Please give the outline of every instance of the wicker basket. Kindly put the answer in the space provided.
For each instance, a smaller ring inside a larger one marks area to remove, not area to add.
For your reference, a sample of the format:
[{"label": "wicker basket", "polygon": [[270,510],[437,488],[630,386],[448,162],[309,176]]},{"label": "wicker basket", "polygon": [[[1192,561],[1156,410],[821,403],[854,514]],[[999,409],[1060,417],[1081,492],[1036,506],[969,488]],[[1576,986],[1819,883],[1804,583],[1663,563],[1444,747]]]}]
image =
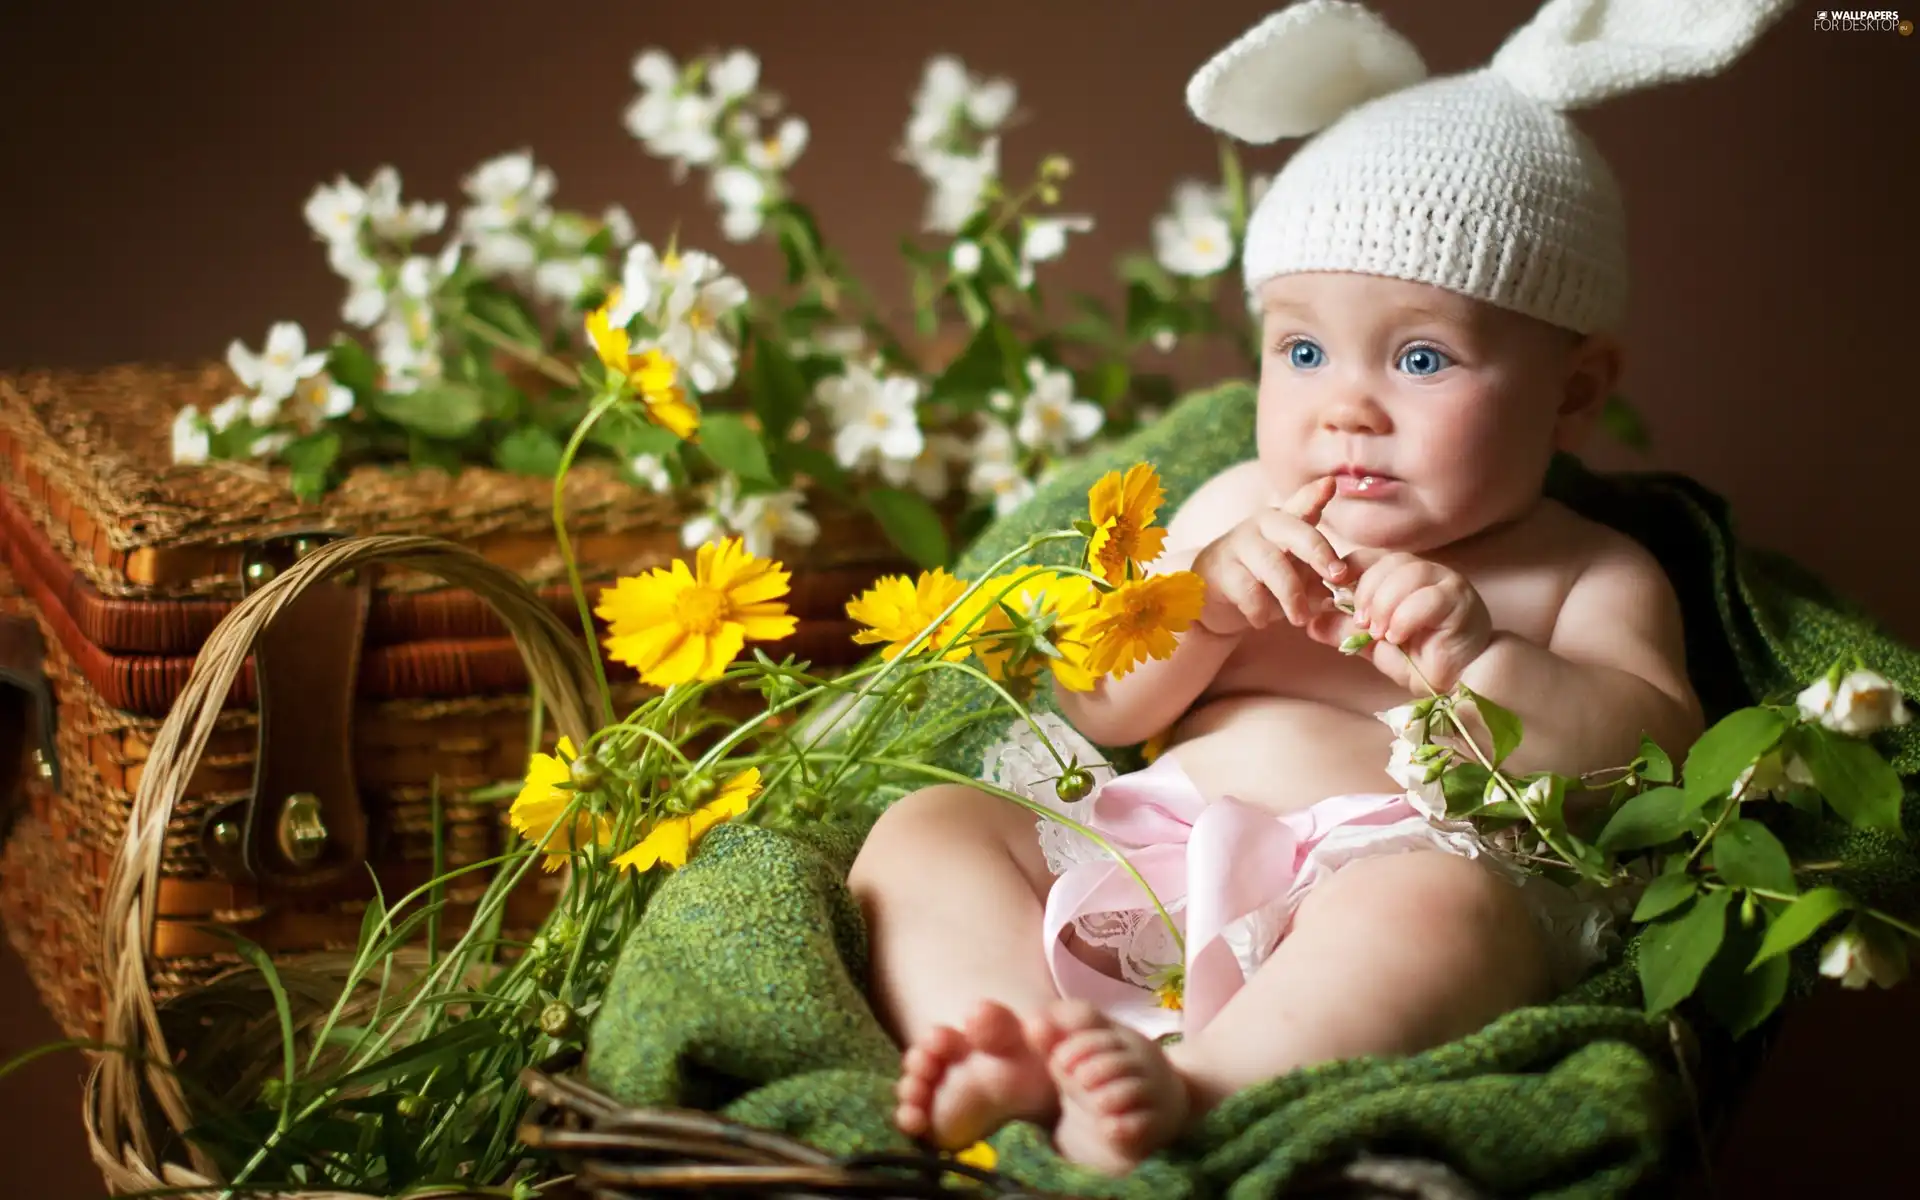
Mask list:
[{"label": "wicker basket", "polygon": [[[146,1064],[177,1061],[162,1031],[155,989],[153,939],[161,920],[163,867],[170,828],[229,716],[221,704],[262,630],[306,590],[341,572],[383,563],[425,572],[472,592],[492,607],[512,633],[559,732],[582,744],[590,732],[594,687],[583,643],[511,572],[460,546],[424,537],[375,537],[337,542],[305,558],[246,599],[215,628],[179,701],[155,735],[137,783],[125,835],[110,864],[103,902],[98,977],[105,1001],[102,1041],[137,1053],[99,1053],[86,1094],[86,1118],[93,1157],[114,1192],[213,1185],[212,1165],[194,1150],[187,1164],[159,1162],[161,1147],[185,1144],[178,1136],[194,1126],[190,1104],[172,1072]],[[286,970],[340,978],[342,955],[319,954],[288,959]]]}]

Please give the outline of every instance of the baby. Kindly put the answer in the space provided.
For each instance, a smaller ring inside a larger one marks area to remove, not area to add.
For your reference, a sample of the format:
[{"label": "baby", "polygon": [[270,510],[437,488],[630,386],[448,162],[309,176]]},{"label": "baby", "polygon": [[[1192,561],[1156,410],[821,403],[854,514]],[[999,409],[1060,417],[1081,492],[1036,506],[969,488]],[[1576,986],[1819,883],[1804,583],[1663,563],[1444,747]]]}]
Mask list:
[{"label": "baby", "polygon": [[[1058,702],[1074,730],[1049,726],[1061,752],[1099,763],[1093,744],[1130,745],[1167,730],[1166,749],[1145,771],[1115,778],[1104,769],[1092,797],[1067,807],[1123,847],[1185,932],[1185,958],[1130,877],[1062,827],[965,786],[928,787],[895,803],[875,826],[850,875],[871,927],[874,1005],[906,1049],[895,1120],[903,1131],[957,1149],[1018,1118],[1045,1124],[1065,1157],[1123,1172],[1236,1090],[1310,1064],[1354,1055],[1414,1053],[1473,1031],[1507,1010],[1547,999],[1595,959],[1567,888],[1511,877],[1464,825],[1426,819],[1385,772],[1392,736],[1375,714],[1461,682],[1521,716],[1526,737],[1508,768],[1576,774],[1632,761],[1643,733],[1677,756],[1701,731],[1701,710],[1687,679],[1678,603],[1659,565],[1635,542],[1542,497],[1549,459],[1589,431],[1619,372],[1625,265],[1620,201],[1604,162],[1559,110],[1624,87],[1587,40],[1584,84],[1551,63],[1576,23],[1550,21],[1556,0],[1483,71],[1428,81],[1413,49],[1357,5],[1311,0],[1271,16],[1196,75],[1188,99],[1203,120],[1248,141],[1322,131],[1295,154],[1251,217],[1242,258],[1263,331],[1254,457],[1206,481],[1173,515],[1159,570],[1193,569],[1207,584],[1206,609],[1170,657]],[[1618,69],[1639,82],[1718,70],[1783,6],[1720,0],[1751,20],[1713,31],[1729,48],[1646,70],[1646,51],[1701,35],[1678,0],[1660,0],[1630,39],[1642,57]],[[999,778],[1051,803],[1057,765],[1009,744]],[[1183,1011],[1155,1004],[1155,968],[1184,966]],[[1378,640],[1354,656],[1336,647],[1363,628]],[[1334,608],[1333,588],[1352,589],[1351,616]]]}]

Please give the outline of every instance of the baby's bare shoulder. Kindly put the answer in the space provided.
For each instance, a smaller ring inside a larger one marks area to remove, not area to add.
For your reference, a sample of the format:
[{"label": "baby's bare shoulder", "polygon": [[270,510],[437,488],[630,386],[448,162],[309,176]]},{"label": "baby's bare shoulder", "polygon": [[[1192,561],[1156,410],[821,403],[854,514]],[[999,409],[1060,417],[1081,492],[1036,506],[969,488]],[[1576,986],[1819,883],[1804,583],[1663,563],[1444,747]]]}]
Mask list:
[{"label": "baby's bare shoulder", "polygon": [[1541,505],[1540,520],[1535,532],[1537,542],[1565,567],[1576,581],[1598,573],[1616,581],[1641,580],[1670,592],[1671,586],[1660,563],[1640,542],[1615,528],[1585,517],[1557,501],[1546,501]]}]

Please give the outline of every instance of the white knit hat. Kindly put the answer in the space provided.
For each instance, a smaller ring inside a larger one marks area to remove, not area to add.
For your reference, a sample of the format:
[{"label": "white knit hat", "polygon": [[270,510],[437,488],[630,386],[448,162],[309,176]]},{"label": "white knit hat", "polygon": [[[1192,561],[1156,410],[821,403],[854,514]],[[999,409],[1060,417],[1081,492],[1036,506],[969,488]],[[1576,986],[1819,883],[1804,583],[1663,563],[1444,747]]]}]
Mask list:
[{"label": "white knit hat", "polygon": [[1485,69],[1430,80],[1418,51],[1374,13],[1347,0],[1302,0],[1267,18],[1209,61],[1188,84],[1188,103],[1199,120],[1241,140],[1258,144],[1314,134],[1289,160],[1250,217],[1242,260],[1249,289],[1280,274],[1319,270],[1369,273],[1431,284],[1583,333],[1619,326],[1625,315],[1627,282],[1624,210],[1617,185],[1601,154],[1564,113],[1627,91],[1723,71],[1789,6],[1793,0],[1549,0],[1530,23],[1510,37]]}]

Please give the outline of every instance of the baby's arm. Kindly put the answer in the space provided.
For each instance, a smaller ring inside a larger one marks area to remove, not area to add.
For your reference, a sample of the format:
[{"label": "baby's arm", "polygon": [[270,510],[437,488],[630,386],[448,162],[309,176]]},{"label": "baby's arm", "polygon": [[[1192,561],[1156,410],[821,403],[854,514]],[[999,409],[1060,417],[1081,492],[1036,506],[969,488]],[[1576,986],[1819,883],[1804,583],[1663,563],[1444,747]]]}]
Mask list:
[{"label": "baby's arm", "polygon": [[[1104,679],[1088,692],[1056,689],[1059,706],[1069,721],[1088,738],[1103,745],[1124,746],[1141,742],[1172,725],[1212,681],[1240,638],[1212,632],[1197,622],[1178,638],[1175,652],[1168,659],[1147,661],[1121,679]],[[1190,569],[1201,550],[1241,521],[1266,495],[1254,463],[1244,463],[1221,472],[1196,489],[1169,521],[1166,550],[1148,569],[1151,575]]]},{"label": "baby's arm", "polygon": [[1560,611],[1548,645],[1543,647],[1508,631],[1495,632],[1485,650],[1462,672],[1462,683],[1517,713],[1523,723],[1523,743],[1507,766],[1518,773],[1549,769],[1568,775],[1624,765],[1635,759],[1643,732],[1677,761],[1700,733],[1704,719],[1687,676],[1681,613],[1670,583],[1652,555],[1626,537],[1611,537],[1574,584]]}]

